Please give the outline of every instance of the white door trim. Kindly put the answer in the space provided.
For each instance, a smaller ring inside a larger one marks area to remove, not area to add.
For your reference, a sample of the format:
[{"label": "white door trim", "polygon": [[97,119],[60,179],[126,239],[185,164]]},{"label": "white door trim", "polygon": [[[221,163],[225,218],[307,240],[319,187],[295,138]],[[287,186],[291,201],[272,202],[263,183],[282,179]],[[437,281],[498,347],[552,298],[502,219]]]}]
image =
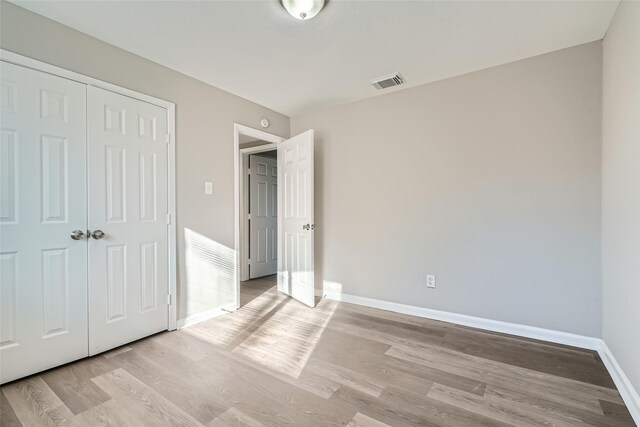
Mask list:
[{"label": "white door trim", "polygon": [[[246,169],[245,155],[274,150],[285,138],[243,125],[234,122],[234,185],[235,203],[234,214],[235,240],[234,244],[235,252],[235,268],[236,281],[235,304],[236,308],[240,308],[240,282],[241,278],[248,278],[248,255],[242,249],[246,244],[246,237],[247,233],[245,229],[243,220],[246,202],[242,196],[245,193],[241,191],[245,184],[244,173]],[[244,135],[250,137],[270,143],[240,150],[240,135]]]},{"label": "white door trim", "polygon": [[170,301],[168,308],[168,317],[169,325],[168,330],[175,330],[177,326],[177,307],[176,303],[177,287],[176,226],[176,212],[175,197],[176,193],[175,182],[176,175],[175,166],[176,143],[175,126],[175,104],[171,102],[150,96],[100,80],[68,70],[6,50],[0,48],[0,60],[17,65],[54,75],[88,85],[100,88],[165,108],[167,112],[167,118],[169,139],[168,144],[168,210],[170,214],[169,223],[168,243],[169,255],[169,268],[168,275],[169,279]]},{"label": "white door trim", "polygon": [[267,151],[271,151],[277,149],[278,144],[274,143],[268,143],[270,144],[265,144],[258,146],[240,149],[239,151],[244,154],[256,154]]}]

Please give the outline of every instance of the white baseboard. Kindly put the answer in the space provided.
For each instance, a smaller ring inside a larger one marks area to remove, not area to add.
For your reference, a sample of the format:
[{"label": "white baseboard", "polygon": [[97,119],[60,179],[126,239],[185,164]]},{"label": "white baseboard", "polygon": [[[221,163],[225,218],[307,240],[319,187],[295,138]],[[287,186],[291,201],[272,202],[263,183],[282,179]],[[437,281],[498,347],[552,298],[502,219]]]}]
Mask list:
[{"label": "white baseboard", "polygon": [[631,383],[616,360],[613,354],[605,342],[601,340],[601,345],[598,352],[602,360],[610,374],[635,423],[640,426],[640,396]]},{"label": "white baseboard", "polygon": [[203,312],[192,315],[185,318],[178,319],[177,324],[177,329],[180,329],[194,325],[202,322],[236,310],[235,306],[232,303],[232,305],[220,307]]},{"label": "white baseboard", "polygon": [[601,341],[599,338],[585,336],[564,332],[488,319],[414,306],[346,294],[326,292],[325,297],[329,299],[410,315],[457,324],[480,329],[561,344],[594,350],[599,350]]}]

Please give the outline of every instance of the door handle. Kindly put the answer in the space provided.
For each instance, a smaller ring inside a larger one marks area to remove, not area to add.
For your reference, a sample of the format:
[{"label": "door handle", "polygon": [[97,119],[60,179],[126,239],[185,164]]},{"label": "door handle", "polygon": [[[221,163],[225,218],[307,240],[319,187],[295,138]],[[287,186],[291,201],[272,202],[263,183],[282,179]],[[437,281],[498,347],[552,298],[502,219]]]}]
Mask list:
[{"label": "door handle", "polygon": [[308,230],[310,229],[310,225],[308,224],[306,224],[302,226],[303,230]]},{"label": "door handle", "polygon": [[98,240],[103,238],[105,237],[105,233],[101,230],[95,230],[95,231],[91,233],[91,237],[94,239]]},{"label": "door handle", "polygon": [[74,230],[70,235],[70,237],[74,240],[81,240],[84,236],[85,235],[83,231],[81,230]]}]

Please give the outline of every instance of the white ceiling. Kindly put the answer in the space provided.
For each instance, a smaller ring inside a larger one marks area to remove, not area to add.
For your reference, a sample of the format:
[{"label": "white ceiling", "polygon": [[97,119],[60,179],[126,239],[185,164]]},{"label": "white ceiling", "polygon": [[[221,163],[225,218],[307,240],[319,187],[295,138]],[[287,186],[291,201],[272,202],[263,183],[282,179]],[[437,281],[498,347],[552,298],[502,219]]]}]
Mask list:
[{"label": "white ceiling", "polygon": [[330,0],[324,10],[312,20],[300,21],[289,16],[277,0],[242,1],[13,1],[21,6],[146,58],[290,116],[306,113],[319,108],[358,100],[395,90],[377,91],[368,82],[373,78],[395,72],[402,73],[409,87],[604,38],[603,37],[620,1],[392,1],[350,1]]}]

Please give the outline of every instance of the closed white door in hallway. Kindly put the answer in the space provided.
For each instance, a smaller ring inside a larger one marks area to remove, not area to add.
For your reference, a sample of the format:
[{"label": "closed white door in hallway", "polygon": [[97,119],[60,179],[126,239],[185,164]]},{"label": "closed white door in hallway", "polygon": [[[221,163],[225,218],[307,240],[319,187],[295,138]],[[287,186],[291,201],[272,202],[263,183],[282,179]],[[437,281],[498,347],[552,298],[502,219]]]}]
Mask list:
[{"label": "closed white door in hallway", "polygon": [[250,186],[249,208],[250,212],[250,254],[250,279],[278,273],[277,271],[277,159],[256,155],[250,155]]}]

